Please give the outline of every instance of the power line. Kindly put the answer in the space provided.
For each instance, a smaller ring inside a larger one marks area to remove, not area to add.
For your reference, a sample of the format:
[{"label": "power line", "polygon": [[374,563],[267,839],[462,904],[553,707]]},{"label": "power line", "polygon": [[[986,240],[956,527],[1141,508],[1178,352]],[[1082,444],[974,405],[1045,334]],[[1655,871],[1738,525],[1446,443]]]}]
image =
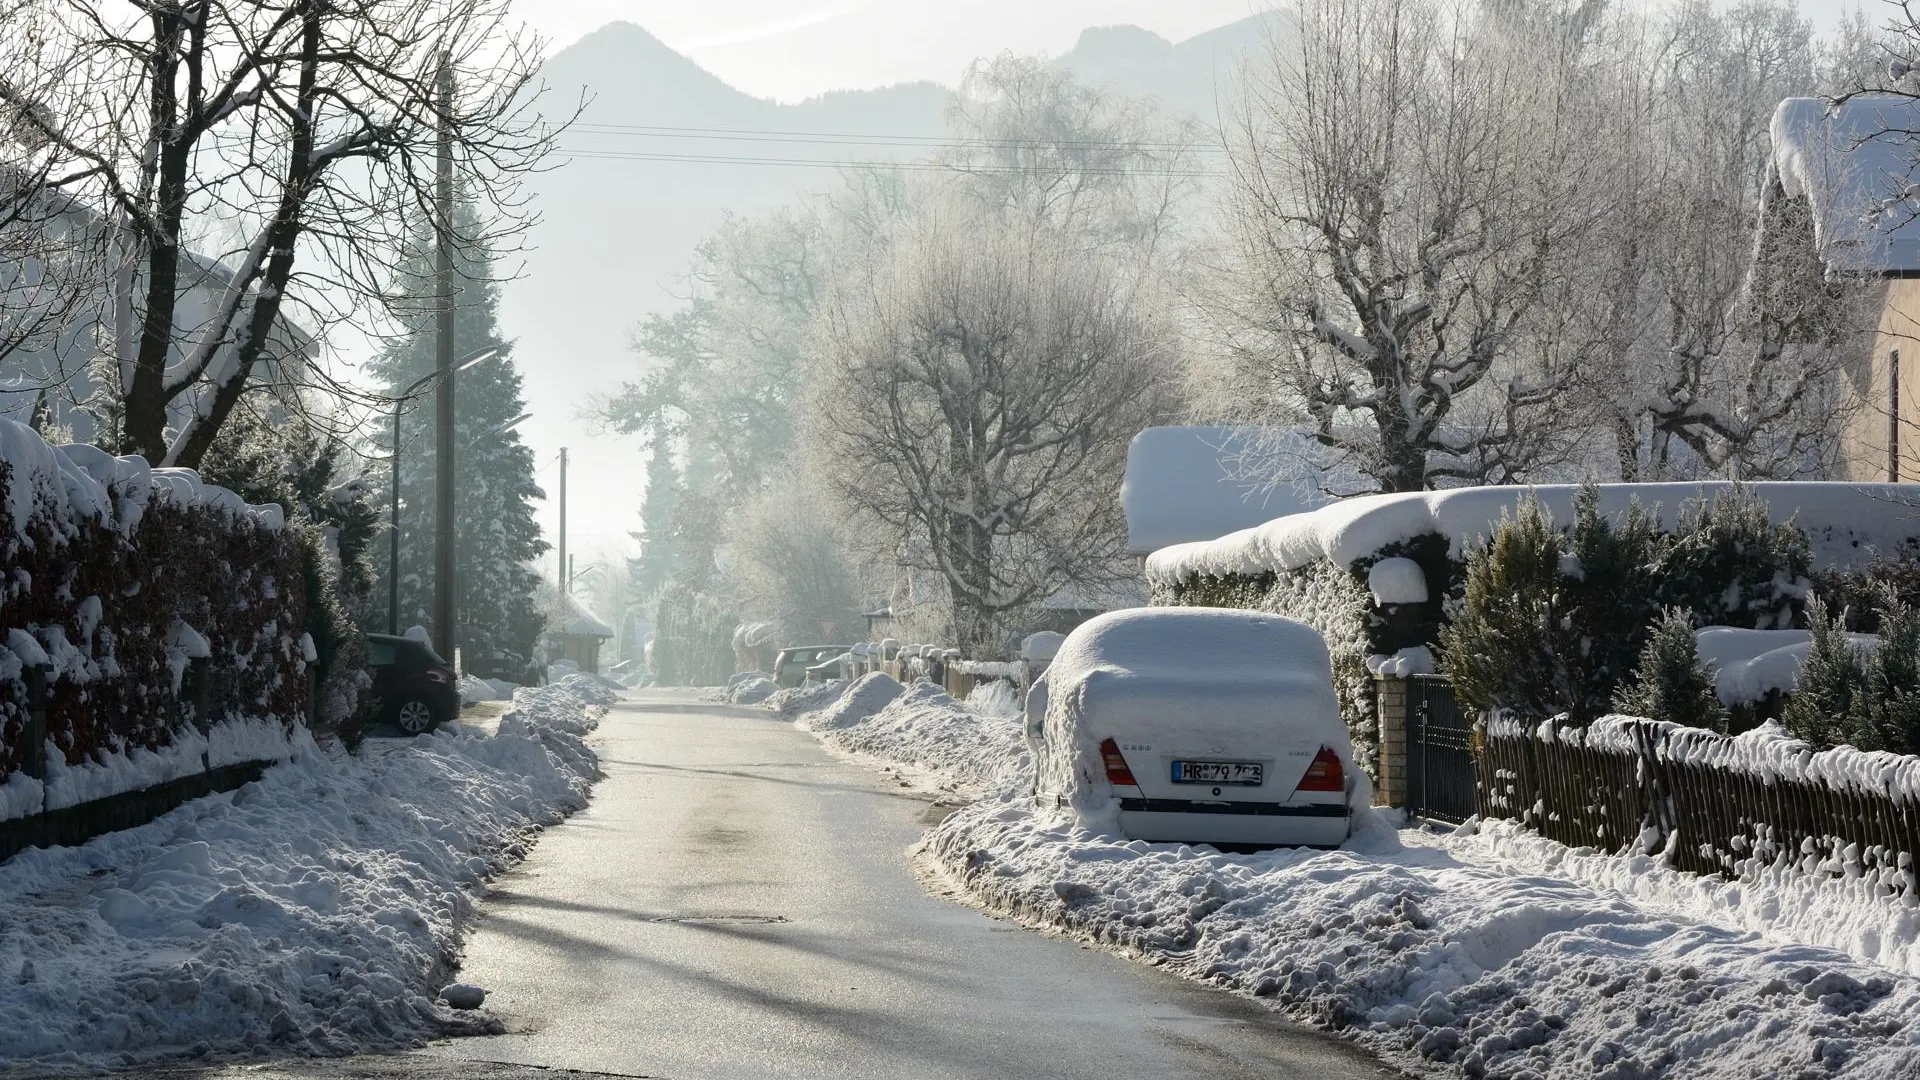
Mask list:
[{"label": "power line", "polygon": [[[1031,170],[1008,166],[966,166],[923,161],[896,162],[882,161],[837,161],[816,159],[757,157],[638,151],[602,151],[561,149],[562,156],[593,160],[715,164],[747,166],[774,166],[842,169],[855,168],[906,171],[962,173],[985,175],[1025,175]],[[1079,175],[1094,176],[1148,176],[1182,178],[1207,178],[1222,175],[1219,170],[1139,169],[1094,168],[1070,170]]]},{"label": "power line", "polygon": [[563,129],[549,125],[549,132],[662,138],[805,143],[835,145],[888,146],[907,148],[1000,148],[1004,149],[1059,148],[1149,151],[1224,152],[1220,147],[1172,141],[1063,139],[1055,140],[964,138],[868,133],[740,129],[659,125],[575,124]]}]

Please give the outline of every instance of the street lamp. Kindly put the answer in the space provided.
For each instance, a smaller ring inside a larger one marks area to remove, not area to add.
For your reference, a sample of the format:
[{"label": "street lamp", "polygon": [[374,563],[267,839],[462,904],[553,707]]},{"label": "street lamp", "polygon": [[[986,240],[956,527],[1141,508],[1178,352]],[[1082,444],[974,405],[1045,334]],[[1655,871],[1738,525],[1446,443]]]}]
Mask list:
[{"label": "street lamp", "polygon": [[[400,547],[398,527],[401,429],[402,406],[419,395],[423,388],[441,377],[443,371],[435,370],[417,380],[393,398],[393,437],[391,453],[389,583],[389,633],[398,635],[398,592]],[[487,347],[464,358],[445,371],[448,377],[499,355],[499,347]],[[526,419],[524,415],[501,427],[502,431]]]}]

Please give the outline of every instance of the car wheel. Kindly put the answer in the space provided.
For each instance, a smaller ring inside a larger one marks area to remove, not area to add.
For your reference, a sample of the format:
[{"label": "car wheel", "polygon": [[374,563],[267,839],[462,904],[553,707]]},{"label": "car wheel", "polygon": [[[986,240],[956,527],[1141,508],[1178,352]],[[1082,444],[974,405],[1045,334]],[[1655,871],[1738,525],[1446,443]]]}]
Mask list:
[{"label": "car wheel", "polygon": [[395,714],[395,721],[402,731],[412,735],[423,734],[433,729],[437,722],[431,706],[421,699],[409,699],[401,704]]}]

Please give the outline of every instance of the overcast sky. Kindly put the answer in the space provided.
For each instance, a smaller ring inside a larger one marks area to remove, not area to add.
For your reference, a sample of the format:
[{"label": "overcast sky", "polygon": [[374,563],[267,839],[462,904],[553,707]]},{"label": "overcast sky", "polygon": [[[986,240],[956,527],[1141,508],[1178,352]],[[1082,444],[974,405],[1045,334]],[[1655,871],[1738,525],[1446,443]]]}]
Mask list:
[{"label": "overcast sky", "polygon": [[1268,8],[1268,0],[512,0],[520,17],[561,48],[596,28],[617,19],[636,23],[735,87],[758,96],[793,102],[834,89],[867,88],[923,78],[952,85],[974,58],[1003,51],[1061,53],[1072,47],[1082,28],[1123,22],[1143,26],[1175,42]]}]

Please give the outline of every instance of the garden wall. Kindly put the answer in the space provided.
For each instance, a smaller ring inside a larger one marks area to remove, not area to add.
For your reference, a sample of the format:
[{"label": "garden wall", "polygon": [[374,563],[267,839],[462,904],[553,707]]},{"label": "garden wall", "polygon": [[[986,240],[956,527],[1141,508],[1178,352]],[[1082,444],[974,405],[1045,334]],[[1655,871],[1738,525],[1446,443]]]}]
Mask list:
[{"label": "garden wall", "polygon": [[116,458],[90,446],[53,447],[23,425],[0,419],[0,822],[39,815],[287,754],[309,713],[314,652],[308,632],[308,549],[299,529],[287,525],[278,506],[252,506],[186,470],[151,469],[138,457]]}]

